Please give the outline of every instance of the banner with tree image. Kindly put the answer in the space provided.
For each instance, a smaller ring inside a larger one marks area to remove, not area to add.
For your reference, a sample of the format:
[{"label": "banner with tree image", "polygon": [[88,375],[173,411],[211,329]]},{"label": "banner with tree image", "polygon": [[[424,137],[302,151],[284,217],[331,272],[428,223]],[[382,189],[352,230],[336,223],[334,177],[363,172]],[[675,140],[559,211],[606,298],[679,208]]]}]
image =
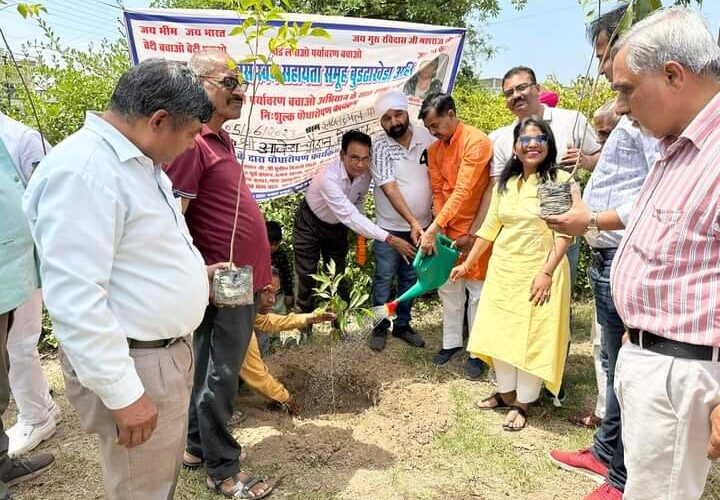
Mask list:
[{"label": "banner with tree image", "polygon": [[452,91],[465,39],[464,29],[380,20],[287,14],[276,25],[311,22],[313,28],[325,29],[331,38],[312,37],[304,38],[296,49],[281,48],[272,53],[272,61],[280,65],[242,63],[252,50],[245,37],[230,35],[244,21],[237,13],[229,11],[156,9],[124,11],[129,49],[134,64],[154,56],[185,62],[197,51],[206,48],[220,48],[238,61],[238,70],[246,80],[259,82],[257,86],[248,90],[244,114],[254,107],[249,128],[246,116],[225,125],[235,142],[238,158],[242,158],[243,142],[247,136],[244,167],[247,181],[257,200],[265,200],[304,190],[315,173],[331,161],[339,150],[341,136],[346,130],[359,129],[372,135],[381,131],[373,106],[376,98],[387,90],[400,89],[410,96],[410,116],[416,118],[422,98],[433,91]]}]

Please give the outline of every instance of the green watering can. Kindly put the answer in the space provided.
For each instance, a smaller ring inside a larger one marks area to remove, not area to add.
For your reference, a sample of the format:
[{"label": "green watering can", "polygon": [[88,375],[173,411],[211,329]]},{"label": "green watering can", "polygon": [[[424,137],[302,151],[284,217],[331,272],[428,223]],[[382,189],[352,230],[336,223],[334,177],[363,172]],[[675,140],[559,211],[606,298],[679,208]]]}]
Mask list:
[{"label": "green watering can", "polygon": [[459,255],[459,251],[454,246],[454,242],[444,235],[436,234],[436,253],[432,255],[423,255],[421,251],[417,252],[413,264],[417,277],[417,282],[397,299],[384,305],[388,316],[394,315],[399,302],[410,300],[444,285],[447,281]]}]

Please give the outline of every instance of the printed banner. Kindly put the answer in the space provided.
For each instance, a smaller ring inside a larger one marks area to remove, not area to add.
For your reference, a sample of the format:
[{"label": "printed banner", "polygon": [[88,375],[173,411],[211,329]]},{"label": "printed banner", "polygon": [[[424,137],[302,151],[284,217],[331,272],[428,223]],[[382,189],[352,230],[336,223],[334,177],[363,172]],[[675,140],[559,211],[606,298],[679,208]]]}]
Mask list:
[{"label": "printed banner", "polygon": [[[280,49],[272,56],[282,67],[285,84],[274,82],[266,65],[256,65],[259,84],[256,93],[249,89],[242,118],[224,125],[235,142],[238,158],[242,159],[245,134],[249,132],[244,166],[247,182],[257,200],[265,200],[304,190],[315,173],[329,163],[339,151],[341,135],[347,130],[358,129],[372,135],[382,132],[373,105],[378,96],[390,89],[400,89],[410,96],[410,117],[415,119],[424,96],[432,92],[452,90],[460,60],[465,37],[464,29],[380,20],[287,14],[286,21],[301,23],[307,21],[329,32],[331,39],[309,37],[302,40],[297,50]],[[229,36],[231,30],[242,23],[242,17],[230,11],[162,9],[124,11],[130,52],[134,65],[147,58],[158,57],[187,62],[194,52],[208,48],[221,48],[238,61],[249,54],[243,35]],[[248,82],[254,79],[252,64],[239,64],[239,70]],[[247,118],[252,104],[253,108],[249,128]]]}]

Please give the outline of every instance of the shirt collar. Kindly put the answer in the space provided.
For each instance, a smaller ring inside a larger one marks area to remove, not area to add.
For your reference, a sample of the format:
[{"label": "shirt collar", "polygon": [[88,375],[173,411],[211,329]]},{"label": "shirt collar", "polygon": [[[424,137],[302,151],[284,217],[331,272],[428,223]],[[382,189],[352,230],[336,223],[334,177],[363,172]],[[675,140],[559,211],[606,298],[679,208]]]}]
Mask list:
[{"label": "shirt collar", "polygon": [[[551,108],[543,104],[539,104],[542,108],[542,114],[543,112],[542,120],[548,122],[548,123],[552,121],[552,117],[553,113]],[[511,131],[520,121],[520,119],[516,117],[512,125]]]},{"label": "shirt collar", "polygon": [[464,128],[464,124],[463,122],[459,122],[457,127],[451,138],[449,145],[451,147],[455,146],[458,141],[459,141],[462,134]]},{"label": "shirt collar", "polygon": [[125,162],[131,159],[136,158],[140,159],[146,158],[152,162],[138,147],[110,123],[94,112],[87,111],[84,127],[102,137],[112,148],[120,161]]},{"label": "shirt collar", "polygon": [[720,125],[720,93],[717,93],[693,119],[680,136],[689,140],[697,149],[701,149],[709,137]]}]

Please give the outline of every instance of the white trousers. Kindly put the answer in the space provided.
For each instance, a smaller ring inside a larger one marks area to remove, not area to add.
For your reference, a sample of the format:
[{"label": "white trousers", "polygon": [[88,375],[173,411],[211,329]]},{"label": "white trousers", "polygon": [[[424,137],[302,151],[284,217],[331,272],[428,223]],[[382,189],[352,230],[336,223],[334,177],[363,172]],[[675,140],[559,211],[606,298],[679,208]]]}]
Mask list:
[{"label": "white trousers", "polygon": [[466,291],[470,294],[467,306],[469,328],[472,329],[484,281],[480,280],[471,280],[459,279],[454,283],[450,281],[437,290],[441,300],[443,309],[443,349],[451,349],[463,346],[463,327],[466,297]]},{"label": "white trousers", "polygon": [[601,344],[602,326],[598,324],[595,315],[591,329],[591,338],[593,345],[594,362],[597,390],[597,396],[596,405],[594,413],[598,418],[604,418],[605,414],[605,409],[607,381],[607,373],[602,365],[601,352]]},{"label": "white trousers", "polygon": [[502,393],[506,393],[516,391],[516,399],[519,403],[528,404],[536,401],[539,397],[543,383],[542,379],[517,368],[503,361],[493,358],[493,364],[496,376],[497,388],[497,392]]},{"label": "white trousers", "polygon": [[622,436],[625,449],[625,463],[627,470],[627,480],[623,499],[628,500],[696,500],[702,495],[711,463],[706,457],[710,431],[710,412],[720,401],[720,363],[691,360],[657,354],[627,342],[621,349],[616,367],[615,388],[622,415]]},{"label": "white trousers", "polygon": [[14,321],[8,335],[7,348],[9,363],[9,385],[18,409],[18,421],[28,425],[37,425],[46,422],[50,415],[50,411],[55,405],[49,393],[49,386],[41,364],[37,346],[41,334],[42,322],[42,290],[36,290],[28,301],[17,308],[14,313]]}]

